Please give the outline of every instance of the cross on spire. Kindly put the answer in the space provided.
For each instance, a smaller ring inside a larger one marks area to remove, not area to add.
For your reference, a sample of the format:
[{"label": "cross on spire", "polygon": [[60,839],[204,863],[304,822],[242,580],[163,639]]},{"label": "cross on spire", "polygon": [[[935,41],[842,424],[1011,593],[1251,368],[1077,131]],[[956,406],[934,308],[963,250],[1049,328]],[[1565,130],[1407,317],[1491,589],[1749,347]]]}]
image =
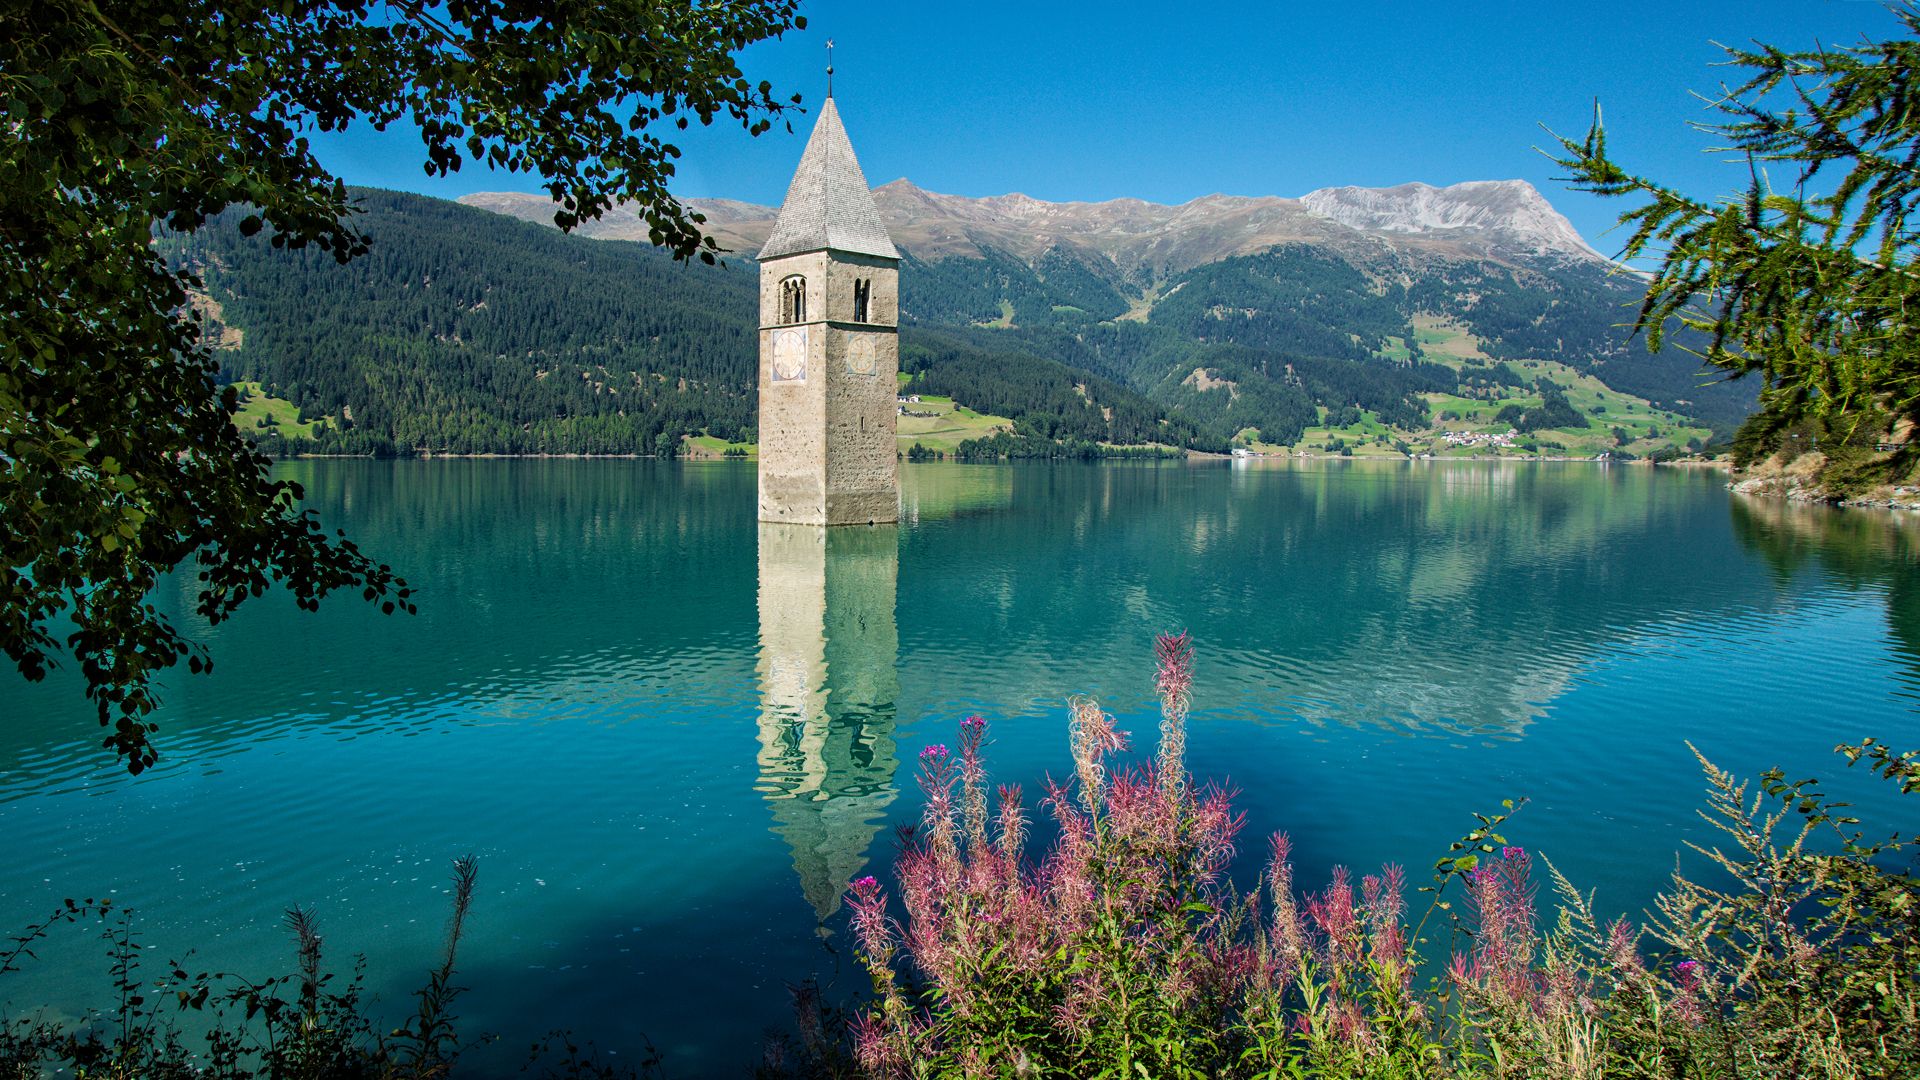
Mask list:
[{"label": "cross on spire", "polygon": [[832,78],[834,71],[832,60],[832,50],[835,42],[829,38],[825,44],[827,59],[826,73],[827,77],[827,90],[826,94],[827,98],[832,98]]}]

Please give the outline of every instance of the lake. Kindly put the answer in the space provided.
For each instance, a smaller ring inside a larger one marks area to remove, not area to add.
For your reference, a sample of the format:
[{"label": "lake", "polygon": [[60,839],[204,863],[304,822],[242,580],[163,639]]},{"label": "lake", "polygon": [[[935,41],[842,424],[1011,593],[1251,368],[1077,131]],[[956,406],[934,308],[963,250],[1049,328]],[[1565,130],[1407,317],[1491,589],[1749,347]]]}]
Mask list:
[{"label": "lake", "polygon": [[[1686,840],[1705,841],[1699,769],[1686,743],[1743,776],[1774,764],[1825,777],[1891,830],[1895,801],[1829,753],[1843,739],[1920,743],[1920,531],[1894,514],[1734,498],[1717,472],[1557,463],[1309,461],[903,467],[902,524],[821,532],[756,524],[752,464],[631,461],[320,461],[283,464],[321,514],[419,587],[419,615],[383,617],[348,595],[309,615],[270,595],[213,630],[193,622],[185,574],[157,602],[212,645],[214,674],[168,680],[156,768],[131,779],[110,760],[73,678],[0,681],[0,929],[12,934],[68,896],[109,894],[136,909],[151,965],[196,949],[196,966],[264,976],[293,968],[283,909],[312,906],[336,971],[366,955],[368,988],[396,1009],[433,962],[444,930],[450,860],[477,854],[480,884],[461,959],[464,1030],[505,1033],[473,1062],[510,1072],[534,1035],[571,1026],[630,1061],[649,1037],[675,1076],[738,1075],[787,1015],[787,985],[815,976],[839,993],[865,984],[835,908],[849,877],[885,870],[894,826],[917,815],[911,763],[971,712],[989,717],[994,779],[1024,784],[1031,805],[1045,775],[1069,772],[1063,699],[1093,693],[1152,751],[1152,635],[1186,627],[1198,648],[1189,765],[1240,790],[1246,873],[1269,831],[1292,833],[1301,883],[1317,888],[1333,865],[1404,864],[1417,885],[1478,812],[1526,798],[1507,837],[1543,854],[1612,913],[1648,906]],[[0,986],[0,999],[70,1010],[110,996],[104,951],[89,932],[66,931]]]}]

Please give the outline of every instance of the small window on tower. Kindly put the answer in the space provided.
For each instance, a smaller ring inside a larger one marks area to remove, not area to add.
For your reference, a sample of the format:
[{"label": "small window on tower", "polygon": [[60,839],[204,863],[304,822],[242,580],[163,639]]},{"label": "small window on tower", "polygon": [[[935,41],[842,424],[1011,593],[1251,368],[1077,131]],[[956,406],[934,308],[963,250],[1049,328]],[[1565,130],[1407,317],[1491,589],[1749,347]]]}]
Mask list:
[{"label": "small window on tower", "polygon": [[806,285],[804,277],[796,275],[783,280],[781,284],[780,321],[784,323],[794,323],[806,321]]},{"label": "small window on tower", "polygon": [[871,286],[871,279],[857,279],[854,284],[854,311],[853,320],[862,323],[869,321],[868,314]]}]

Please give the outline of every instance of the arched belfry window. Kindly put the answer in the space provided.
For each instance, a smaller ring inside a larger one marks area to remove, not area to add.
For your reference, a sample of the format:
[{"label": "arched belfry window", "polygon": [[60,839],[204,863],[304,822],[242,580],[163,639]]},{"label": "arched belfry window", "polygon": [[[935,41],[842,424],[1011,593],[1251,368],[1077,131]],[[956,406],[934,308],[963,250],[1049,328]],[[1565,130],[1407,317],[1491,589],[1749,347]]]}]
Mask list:
[{"label": "arched belfry window", "polygon": [[782,280],[781,284],[780,321],[784,323],[797,323],[806,321],[806,282],[803,276],[795,275]]},{"label": "arched belfry window", "polygon": [[853,322],[869,322],[869,305],[871,294],[871,279],[857,279],[854,283],[854,307]]}]

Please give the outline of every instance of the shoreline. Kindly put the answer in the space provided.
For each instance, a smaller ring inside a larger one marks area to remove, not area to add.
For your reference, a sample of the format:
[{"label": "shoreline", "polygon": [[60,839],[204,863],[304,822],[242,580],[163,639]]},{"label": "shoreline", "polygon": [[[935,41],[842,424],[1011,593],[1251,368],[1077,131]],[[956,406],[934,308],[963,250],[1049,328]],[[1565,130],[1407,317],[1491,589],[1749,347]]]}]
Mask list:
[{"label": "shoreline", "polygon": [[1920,510],[1920,479],[1910,474],[1903,482],[1866,485],[1851,493],[1829,489],[1824,482],[1829,462],[1825,455],[1817,450],[1789,457],[1784,453],[1778,453],[1731,475],[1727,488],[1736,494],[1779,499],[1810,505],[1908,511]]},{"label": "shoreline", "polygon": [[1633,467],[1644,467],[1732,470],[1731,462],[1722,458],[1705,459],[1689,458],[1656,463],[1644,457],[1628,461],[1597,457],[1494,455],[1433,455],[1409,456],[1394,454],[1346,455],[1334,453],[1277,453],[1253,454],[1237,457],[1189,450],[1189,459],[1249,460],[1256,461],[1289,460],[1408,461],[1452,462],[1457,461],[1535,463],[1579,463]]},{"label": "shoreline", "polygon": [[[1204,462],[1323,460],[1433,462],[1579,463],[1608,466],[1718,470],[1730,474],[1725,486],[1732,494],[1830,507],[1920,511],[1920,485],[1900,485],[1853,497],[1836,497],[1817,486],[1803,485],[1800,477],[1784,473],[1741,476],[1725,458],[1653,462],[1645,458],[1627,461],[1582,457],[1524,457],[1497,455],[1471,455],[1412,457],[1380,455],[1344,456],[1337,454],[1258,454],[1241,457],[1190,450],[1184,459],[1158,459]],[[369,454],[302,454],[273,459],[277,462],[303,460],[667,460],[746,464],[757,461],[757,456],[730,459],[720,455],[679,455],[669,458],[646,454],[541,453],[537,454],[431,452],[382,458]],[[973,464],[1013,464],[1012,460],[997,460]]]},{"label": "shoreline", "polygon": [[1837,496],[1816,485],[1810,486],[1802,483],[1799,478],[1785,475],[1764,475],[1729,479],[1727,490],[1737,495],[1785,500],[1802,504],[1836,508],[1881,509],[1899,511],[1920,511],[1920,485],[1900,485],[1878,488],[1860,496]]},{"label": "shoreline", "polygon": [[[1626,461],[1589,457],[1528,457],[1509,455],[1449,455],[1445,456],[1357,455],[1298,453],[1258,454],[1244,456],[1189,450],[1184,457],[1094,460],[1278,461],[1311,460],[1442,462],[1578,463],[1618,466],[1698,469],[1732,471],[1731,463],[1723,459],[1684,459],[1656,463],[1645,458]],[[730,458],[720,454],[662,455],[634,453],[583,453],[419,452],[401,455],[302,453],[272,457],[275,462],[310,460],[649,460],[757,462],[757,455]],[[1015,460],[1064,460],[1047,458],[1025,459],[999,459],[973,464],[1008,464]],[[1920,488],[1915,488],[1916,499],[1920,501]]]}]

